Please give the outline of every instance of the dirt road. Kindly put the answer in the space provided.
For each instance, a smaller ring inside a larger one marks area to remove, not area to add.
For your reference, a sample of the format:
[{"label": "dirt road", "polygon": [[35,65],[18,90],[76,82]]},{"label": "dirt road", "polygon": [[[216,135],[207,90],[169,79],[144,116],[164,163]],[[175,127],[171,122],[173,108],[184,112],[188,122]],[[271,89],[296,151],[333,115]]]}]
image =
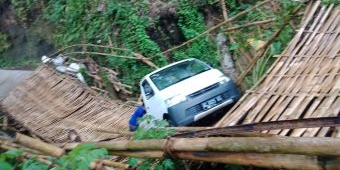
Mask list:
[{"label": "dirt road", "polygon": [[7,96],[7,94],[21,82],[25,80],[25,79],[32,71],[14,70],[4,70],[0,69],[0,100],[1,100]]}]

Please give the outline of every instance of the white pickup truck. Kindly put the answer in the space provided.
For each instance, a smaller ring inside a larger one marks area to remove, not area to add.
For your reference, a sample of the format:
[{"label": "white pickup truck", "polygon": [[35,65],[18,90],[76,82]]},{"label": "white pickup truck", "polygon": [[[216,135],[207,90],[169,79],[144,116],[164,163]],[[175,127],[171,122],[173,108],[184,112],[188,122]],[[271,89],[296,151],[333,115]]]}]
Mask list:
[{"label": "white pickup truck", "polygon": [[166,66],[156,70],[143,77],[140,82],[140,86],[143,99],[147,114],[150,114],[157,119],[165,119],[169,121],[170,125],[175,126],[184,126],[193,123],[217,110],[235,102],[240,98],[240,93],[231,79],[225,76],[222,72],[195,58],[190,58]]}]

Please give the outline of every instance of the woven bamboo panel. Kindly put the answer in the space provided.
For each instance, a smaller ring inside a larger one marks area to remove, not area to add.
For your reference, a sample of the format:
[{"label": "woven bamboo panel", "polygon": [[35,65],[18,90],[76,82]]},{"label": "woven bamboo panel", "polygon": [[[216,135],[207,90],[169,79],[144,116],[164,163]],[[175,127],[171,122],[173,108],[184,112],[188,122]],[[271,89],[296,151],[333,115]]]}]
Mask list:
[{"label": "woven bamboo panel", "polygon": [[128,119],[136,108],[118,101],[110,101],[100,96],[89,88],[83,85],[77,80],[67,76],[57,73],[46,65],[42,65],[35,70],[30,76],[4,99],[1,104],[3,110],[19,123],[36,135],[52,142],[67,142],[69,139],[69,134],[71,130],[77,131],[82,141],[94,142],[102,140],[118,138],[120,135],[99,132],[95,130],[96,128],[118,130],[128,130]]},{"label": "woven bamboo panel", "polygon": [[[332,6],[324,7],[319,1],[315,1],[309,5],[304,16],[302,25],[293,39],[285,50],[280,56],[258,85],[250,89],[244,96],[215,126],[218,127],[259,122],[305,118],[322,117],[339,116],[340,110],[340,6]],[[309,128],[307,129],[297,129],[293,130],[287,129],[267,132],[270,133],[291,136],[306,136],[310,137],[317,136],[340,136],[339,129],[333,128]]]}]

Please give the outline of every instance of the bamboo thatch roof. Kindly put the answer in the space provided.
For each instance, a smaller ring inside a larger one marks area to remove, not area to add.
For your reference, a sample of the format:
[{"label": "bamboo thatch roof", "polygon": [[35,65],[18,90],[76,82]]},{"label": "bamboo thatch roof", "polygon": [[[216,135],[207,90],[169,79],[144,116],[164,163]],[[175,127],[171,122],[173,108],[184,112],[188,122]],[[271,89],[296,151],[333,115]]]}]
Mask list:
[{"label": "bamboo thatch roof", "polygon": [[[303,22],[297,33],[283,53],[282,53],[264,77],[256,85],[246,92],[245,96],[214,126],[218,127],[260,122],[319,117],[329,117],[340,116],[340,13],[340,6],[336,7],[332,5],[328,7],[322,6],[319,0],[308,6],[303,18]],[[330,136],[340,137],[340,127],[334,128],[324,127],[326,128],[317,128],[269,131],[269,133],[290,136],[319,137]]]},{"label": "bamboo thatch roof", "polygon": [[110,101],[96,93],[86,86],[82,84],[77,80],[65,75],[59,74],[46,65],[41,65],[21,84],[12,91],[2,102],[2,109],[11,117],[24,127],[30,130],[33,134],[52,142],[69,142],[69,134],[75,131],[83,141],[92,141],[92,142],[120,137],[116,134],[99,132],[95,129],[107,129],[128,130],[128,119],[133,112],[135,107],[123,103],[119,101]]}]

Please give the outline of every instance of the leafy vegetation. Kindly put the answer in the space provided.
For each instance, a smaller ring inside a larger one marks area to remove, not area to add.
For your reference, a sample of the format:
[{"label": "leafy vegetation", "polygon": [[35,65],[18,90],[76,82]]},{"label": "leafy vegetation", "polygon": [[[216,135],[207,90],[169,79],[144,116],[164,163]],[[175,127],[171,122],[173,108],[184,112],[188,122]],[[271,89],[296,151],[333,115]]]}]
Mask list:
[{"label": "leafy vegetation", "polygon": [[[53,40],[56,47],[61,48],[71,44],[87,43],[88,44],[109,45],[120,48],[129,49],[120,51],[109,49],[100,49],[96,47],[86,47],[75,50],[80,51],[94,51],[121,56],[133,57],[133,51],[141,54],[160,67],[174,61],[191,57],[198,58],[211,63],[215,66],[219,66],[220,57],[218,53],[214,37],[218,32],[222,32],[230,26],[237,26],[252,22],[273,19],[271,23],[239,29],[225,34],[230,38],[229,48],[236,62],[245,56],[245,52],[254,51],[248,40],[252,39],[265,42],[280,27],[280,23],[290,17],[290,13],[299,2],[288,0],[273,1],[242,16],[229,25],[223,26],[211,33],[201,37],[190,43],[163,55],[162,51],[171,48],[197,36],[208,29],[208,23],[218,24],[222,21],[220,1],[209,0],[205,1],[192,1],[188,0],[170,1],[136,1],[132,0],[126,1],[106,1],[98,0],[92,1],[86,0],[82,1],[74,0],[48,0],[42,1],[30,0],[26,1],[20,0],[11,0],[12,4],[20,18],[25,22],[34,13],[41,14],[44,19],[54,25]],[[101,66],[118,69],[122,82],[136,87],[141,77],[154,70],[139,60],[109,56],[89,55],[80,55],[76,57],[84,57],[91,56]],[[293,27],[288,24],[270,46],[261,60],[251,74],[245,79],[249,87],[261,77],[274,60],[272,56],[281,52],[289,42],[294,33]],[[228,12],[228,17],[232,17],[244,10],[254,6],[258,2],[226,0]],[[157,11],[165,9],[165,14]],[[173,38],[181,34],[183,38]],[[167,26],[161,23],[170,23]],[[332,2],[328,0],[323,3]]]},{"label": "leafy vegetation", "polygon": [[1,53],[7,50],[11,45],[9,41],[8,40],[8,36],[5,34],[0,33],[0,53]]},{"label": "leafy vegetation", "polygon": [[[148,115],[144,116],[138,120],[140,125],[138,129],[134,132],[133,139],[137,140],[146,139],[163,139],[174,134],[175,134],[175,130],[165,128],[169,126],[169,123],[165,120],[158,120],[153,117],[154,116]],[[170,170],[175,169],[176,165],[176,164],[173,159],[168,158],[164,158],[160,160],[150,158],[146,159],[133,158],[129,158],[129,165],[133,167],[138,167],[139,170],[148,170],[152,169],[159,170]],[[154,166],[149,166],[152,165]]]},{"label": "leafy vegetation", "polygon": [[67,154],[63,156],[58,159],[52,157],[48,160],[55,164],[53,168],[39,161],[36,157],[30,158],[26,160],[22,163],[19,158],[24,156],[22,150],[10,150],[0,154],[0,170],[11,170],[15,169],[30,170],[46,170],[50,169],[57,170],[85,170],[90,169],[90,163],[97,159],[108,157],[108,152],[104,149],[95,149],[94,145],[86,144],[77,147]]}]

